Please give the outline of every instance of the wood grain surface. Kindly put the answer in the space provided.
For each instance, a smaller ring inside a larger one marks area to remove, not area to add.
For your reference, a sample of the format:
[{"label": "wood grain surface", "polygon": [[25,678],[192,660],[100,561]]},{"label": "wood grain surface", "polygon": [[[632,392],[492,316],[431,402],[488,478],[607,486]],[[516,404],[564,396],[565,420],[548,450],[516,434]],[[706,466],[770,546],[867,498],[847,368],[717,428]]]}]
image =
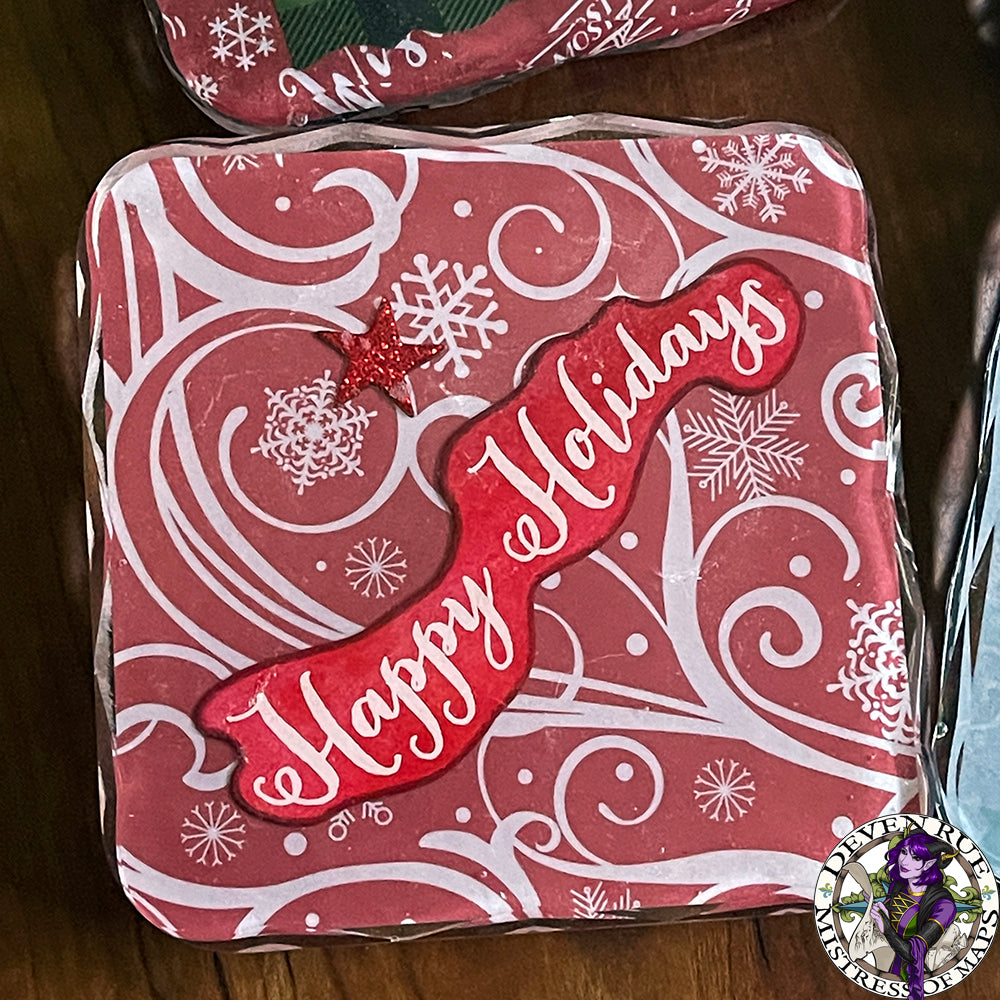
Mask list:
[{"label": "wood grain surface", "polygon": [[[736,1000],[865,996],[826,960],[808,915],[669,926],[321,949],[256,955],[217,954],[172,940],[147,925],[127,903],[104,860],[98,827],[78,395],[80,362],[73,321],[75,242],[87,199],[105,171],[127,152],[172,138],[222,133],[188,103],[160,60],[140,0],[0,0],[0,592],[5,602],[0,621],[0,795],[0,997],[4,1000],[251,1000],[495,998],[692,998]],[[963,389],[974,376],[970,347],[977,251],[1000,201],[1000,81],[979,51],[961,0],[799,0],[789,7],[686,48],[569,64],[464,105],[404,116],[419,124],[474,125],[601,110],[657,117],[779,119],[815,127],[835,137],[852,155],[867,185],[878,228],[886,310],[897,348],[902,378],[903,448],[914,537],[933,620],[940,618],[942,598],[930,585],[934,498],[941,451]],[[999,946],[972,977],[948,994],[956,1000],[993,1000],[1000,995]]]}]

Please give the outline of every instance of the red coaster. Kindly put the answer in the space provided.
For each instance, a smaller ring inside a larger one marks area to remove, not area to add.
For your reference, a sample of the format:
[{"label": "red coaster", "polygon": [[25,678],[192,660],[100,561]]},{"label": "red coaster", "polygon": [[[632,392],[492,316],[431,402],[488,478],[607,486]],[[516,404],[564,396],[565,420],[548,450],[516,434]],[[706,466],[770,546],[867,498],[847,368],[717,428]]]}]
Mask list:
[{"label": "red coaster", "polygon": [[463,100],[503,82],[577,58],[607,54],[627,49],[678,46],[743,21],[791,0],[637,0],[311,0],[146,0],[164,55],[190,95],[209,115],[237,131],[297,127],[350,118],[379,116],[389,110]]},{"label": "red coaster", "polygon": [[113,766],[105,770],[106,826],[128,896],[158,927],[201,942],[364,933],[401,936],[459,924],[621,916],[638,919],[808,904],[819,865],[839,838],[868,816],[918,809],[919,779],[899,579],[913,571],[896,546],[894,416],[881,408],[894,379],[871,274],[865,196],[856,174],[836,147],[789,126],[757,125],[727,131],[603,117],[563,122],[485,139],[365,129],[381,148],[308,152],[306,144],[353,142],[349,129],[257,145],[167,147],[123,161],[100,186],[87,221],[89,288],[95,348],[90,389],[105,406],[92,428],[103,478],[95,505],[112,647]]}]

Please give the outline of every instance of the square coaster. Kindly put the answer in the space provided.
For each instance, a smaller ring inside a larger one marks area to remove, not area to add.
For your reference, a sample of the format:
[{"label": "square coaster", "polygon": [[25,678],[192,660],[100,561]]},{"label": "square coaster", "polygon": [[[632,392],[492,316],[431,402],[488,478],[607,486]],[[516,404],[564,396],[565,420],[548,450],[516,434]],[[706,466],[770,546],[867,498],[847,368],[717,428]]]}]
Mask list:
[{"label": "square coaster", "polygon": [[[149,919],[173,935],[214,942],[367,934],[386,938],[528,920],[663,919],[808,905],[820,864],[840,837],[869,817],[919,808],[922,787],[911,676],[919,667],[923,622],[897,514],[898,434],[892,354],[874,287],[865,191],[844,154],[829,141],[789,124],[757,124],[726,130],[594,115],[498,133],[429,134],[357,125],[249,145],[173,144],[125,159],[100,185],[87,216],[85,265],[93,344],[85,406],[95,458],[95,565],[102,594],[97,680],[109,757],[102,771],[106,831],[125,892]],[[394,355],[380,339],[380,302],[403,345]]]}]

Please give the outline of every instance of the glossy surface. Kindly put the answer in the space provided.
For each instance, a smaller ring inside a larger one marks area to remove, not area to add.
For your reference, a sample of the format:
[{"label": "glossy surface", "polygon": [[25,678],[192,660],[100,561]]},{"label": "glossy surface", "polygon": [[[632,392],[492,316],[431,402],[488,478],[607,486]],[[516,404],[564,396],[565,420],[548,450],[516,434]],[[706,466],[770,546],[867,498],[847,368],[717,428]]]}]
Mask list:
[{"label": "glossy surface", "polygon": [[[252,1000],[383,997],[682,998],[855,998],[864,996],[827,961],[808,916],[664,927],[251,956],[217,955],[171,940],[144,923],[115,886],[99,846],[78,397],[79,368],[73,320],[73,260],[80,218],[93,187],[113,161],[138,148],[179,136],[220,133],[184,100],[158,58],[140,5],[99,0],[17,0],[0,6],[4,71],[0,78],[0,250],[2,485],[5,694],[0,705],[4,750],[0,867],[0,995],[18,998]],[[988,74],[961,2],[913,0],[904,16],[883,0],[802,0],[743,27],[679,50],[569,65],[469,105],[410,116],[412,121],[473,125],[603,109],[654,116],[773,118],[801,122],[833,134],[850,150],[869,191],[878,224],[886,303],[902,372],[904,459],[918,558],[929,569],[933,538],[930,511],[941,447],[970,371],[975,264],[989,221],[1000,202],[1000,83]],[[957,1000],[991,1000],[1000,993],[1000,954],[994,950],[974,976],[947,994]],[[931,593],[928,609],[940,618],[943,600]]]},{"label": "glossy surface", "polygon": [[979,445],[976,453],[972,434],[960,423],[952,451],[956,464],[963,456],[970,466],[978,463],[948,600],[945,626],[939,721],[935,732],[934,747],[941,812],[978,842],[995,867],[1000,863],[1000,807],[996,795],[996,779],[1000,769],[1000,557],[997,551],[997,529],[1000,521],[1000,438],[996,426],[999,404],[997,379],[1000,368],[1000,340],[997,329],[997,280],[1000,270],[996,241],[1000,229],[995,227],[985,248],[978,306],[976,351],[985,357],[985,379],[970,393],[969,408],[982,392],[982,414],[978,417]]}]

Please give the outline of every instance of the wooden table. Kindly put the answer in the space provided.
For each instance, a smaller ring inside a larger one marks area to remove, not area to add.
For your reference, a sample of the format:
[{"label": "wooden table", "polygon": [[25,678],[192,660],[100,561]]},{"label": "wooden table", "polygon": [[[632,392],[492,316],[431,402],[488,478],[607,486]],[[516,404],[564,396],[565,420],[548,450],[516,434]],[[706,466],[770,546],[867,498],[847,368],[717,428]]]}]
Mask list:
[{"label": "wooden table", "polygon": [[[175,137],[221,133],[186,101],[160,61],[139,0],[3,0],[0,4],[0,523],[3,670],[0,847],[0,997],[16,1000],[383,998],[699,998],[714,1000],[863,996],[824,958],[809,916],[335,949],[242,956],[202,950],[163,936],[135,913],[113,881],[98,832],[81,464],[78,351],[73,317],[75,240],[87,199],[106,169],[127,152]],[[877,219],[887,313],[899,354],[902,382],[904,454],[914,538],[933,618],[940,618],[942,597],[931,585],[932,513],[940,455],[963,388],[972,376],[970,335],[977,254],[991,217],[1000,204],[1000,82],[978,49],[961,0],[800,0],[789,7],[684,49],[570,64],[463,106],[407,116],[418,123],[473,125],[600,110],[656,117],[780,119],[823,129],[847,147],[865,179]],[[1000,946],[970,979],[953,990],[955,1000],[1000,996]]]}]

